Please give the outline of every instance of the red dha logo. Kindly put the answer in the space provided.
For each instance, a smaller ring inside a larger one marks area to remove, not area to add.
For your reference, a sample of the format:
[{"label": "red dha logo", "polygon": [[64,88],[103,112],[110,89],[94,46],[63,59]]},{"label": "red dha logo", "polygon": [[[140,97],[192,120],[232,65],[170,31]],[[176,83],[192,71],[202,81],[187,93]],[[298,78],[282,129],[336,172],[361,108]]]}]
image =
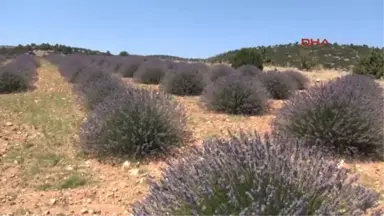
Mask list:
[{"label": "red dha logo", "polygon": [[315,40],[311,39],[303,38],[301,40],[301,45],[304,46],[312,46],[316,45],[320,46],[323,45],[328,46],[331,44],[325,39],[324,38],[321,42],[320,39]]}]

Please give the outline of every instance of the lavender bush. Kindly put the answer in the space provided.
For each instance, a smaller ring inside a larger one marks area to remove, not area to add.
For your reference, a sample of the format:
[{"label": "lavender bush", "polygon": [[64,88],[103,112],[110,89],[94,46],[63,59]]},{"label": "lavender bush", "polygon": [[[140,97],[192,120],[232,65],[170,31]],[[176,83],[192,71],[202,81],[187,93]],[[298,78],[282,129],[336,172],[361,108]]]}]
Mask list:
[{"label": "lavender bush", "polygon": [[236,74],[222,77],[215,82],[209,84],[204,91],[201,100],[204,106],[212,110],[233,114],[253,115],[257,115],[262,114],[268,109],[267,102],[269,96],[268,92],[264,87],[257,79]]},{"label": "lavender bush", "polygon": [[166,73],[166,74],[160,85],[161,89],[168,93],[179,95],[200,95],[202,92],[207,82],[205,78],[204,71],[199,68],[197,64],[180,63],[173,66],[173,70]]},{"label": "lavender bush", "polygon": [[268,91],[274,100],[275,99],[287,99],[293,94],[295,89],[297,89],[297,85],[295,80],[292,79],[289,75],[282,72],[276,71],[267,71],[257,76],[261,81]]},{"label": "lavender bush", "polygon": [[282,72],[285,73],[289,76],[295,81],[296,81],[296,85],[298,90],[302,90],[307,89],[309,83],[309,79],[303,74],[299,72],[295,71],[286,71]]},{"label": "lavender bush", "polygon": [[94,110],[87,115],[87,121],[81,126],[80,141],[82,149],[86,152],[96,154],[102,156],[114,156],[133,157],[138,159],[150,155],[167,153],[170,148],[174,147],[183,142],[185,134],[186,117],[182,106],[172,99],[170,95],[164,94],[144,89],[128,88],[125,91],[117,93],[106,98],[103,102],[98,104]]},{"label": "lavender bush", "polygon": [[[266,135],[263,140],[257,133],[252,134],[243,132],[238,136],[233,135],[228,139],[213,139],[204,141],[202,148],[195,147],[187,153],[182,159],[169,161],[169,167],[165,169],[162,180],[158,182],[149,178],[150,192],[144,200],[133,204],[133,212],[135,216],[154,215],[310,215],[363,215],[368,208],[375,207],[380,195],[377,193],[356,184],[358,177],[349,175],[346,169],[337,167],[336,163],[325,160],[318,149],[308,149],[299,147],[301,142],[289,139],[274,139]],[[380,209],[372,215],[377,215],[384,210]]]},{"label": "lavender bush", "polygon": [[115,93],[124,91],[126,87],[121,79],[113,75],[114,71],[113,67],[109,66],[103,69],[96,64],[101,61],[106,65],[105,61],[111,61],[108,64],[116,66],[121,59],[112,60],[108,58],[97,56],[90,56],[72,55],[64,57],[51,57],[50,60],[58,63],[62,75],[67,77],[67,79],[73,83],[73,87],[78,96],[79,102],[89,110],[93,109],[106,98]]},{"label": "lavender bush", "polygon": [[370,78],[362,75],[348,75],[325,84],[321,84],[311,88],[304,92],[299,94],[287,101],[285,105],[275,119],[274,126],[276,132],[284,135],[288,134],[293,137],[321,141],[324,147],[332,152],[342,153],[370,153],[378,150],[382,156],[382,146],[384,126],[383,123],[384,116],[382,88]]},{"label": "lavender bush", "polygon": [[120,69],[120,74],[124,77],[133,77],[134,73],[137,71],[140,66],[140,62],[132,62],[128,63],[124,63]]},{"label": "lavender bush", "polygon": [[78,84],[83,85],[89,82],[93,82],[94,80],[103,79],[108,79],[112,75],[108,73],[95,67],[85,66],[77,75],[77,76],[72,79],[72,81],[74,84]]},{"label": "lavender bush", "polygon": [[39,63],[33,56],[25,55],[21,55],[16,57],[13,61],[7,64],[0,67],[0,93],[7,94],[16,92],[25,91],[32,88],[37,78],[37,67],[39,67]]},{"label": "lavender bush", "polygon": [[60,73],[67,81],[72,83],[76,81],[77,76],[81,73],[87,68],[87,64],[83,61],[83,58],[77,58],[74,56],[66,56],[68,57],[64,57],[59,63],[59,67],[58,68]]},{"label": "lavender bush", "polygon": [[220,77],[225,76],[226,76],[237,73],[235,72],[237,71],[230,66],[224,64],[220,64],[212,67],[211,73],[209,75],[209,80],[213,82],[220,78]]},{"label": "lavender bush", "polygon": [[166,65],[161,60],[155,59],[149,59],[141,64],[137,71],[134,73],[133,77],[136,82],[146,84],[159,84],[161,80],[164,76],[167,71]]},{"label": "lavender bush", "polygon": [[95,107],[109,96],[115,94],[116,92],[120,92],[124,91],[126,87],[125,87],[123,82],[119,78],[111,76],[106,76],[104,77],[99,77],[99,79],[94,79],[85,83],[75,85],[74,88],[77,92],[79,96],[80,103],[84,105],[87,109],[91,110],[95,108]]},{"label": "lavender bush", "polygon": [[262,73],[262,69],[261,71],[257,66],[253,65],[243,65],[238,68],[237,67],[237,71],[239,71],[241,75],[248,76],[254,76],[258,75]]}]

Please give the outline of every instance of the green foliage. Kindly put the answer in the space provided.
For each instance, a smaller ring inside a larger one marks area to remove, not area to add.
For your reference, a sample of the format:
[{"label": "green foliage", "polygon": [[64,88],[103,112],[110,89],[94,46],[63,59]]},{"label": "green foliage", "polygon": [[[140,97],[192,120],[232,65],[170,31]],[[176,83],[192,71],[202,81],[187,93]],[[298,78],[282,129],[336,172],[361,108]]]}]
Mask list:
[{"label": "green foliage", "polygon": [[47,43],[37,44],[32,43],[30,44],[14,46],[0,47],[0,55],[17,55],[26,53],[35,50],[52,51],[55,53],[70,54],[75,53],[79,53],[88,55],[103,54],[103,52],[88,49],[75,47],[68,46],[60,44],[56,44],[52,45]]},{"label": "green foliage", "polygon": [[315,61],[311,58],[307,56],[301,56],[299,59],[299,64],[298,62],[297,68],[301,70],[306,70],[308,71],[312,69],[316,66]]},{"label": "green foliage", "polygon": [[270,94],[273,99],[287,99],[295,92],[293,91],[297,89],[297,83],[292,77],[287,74],[283,72],[277,71],[267,71],[257,76],[266,88]]},{"label": "green foliage", "polygon": [[268,91],[264,88],[263,84],[259,82],[256,78],[243,76],[235,74],[229,76],[225,76],[210,84],[205,89],[201,98],[202,103],[209,109],[220,112],[223,112],[232,114],[255,115],[259,115],[264,113],[267,109],[267,101],[269,97]]},{"label": "green foliage", "polygon": [[27,90],[28,86],[28,84],[27,82],[22,75],[17,74],[10,71],[4,71],[0,72],[0,93],[2,94],[6,94],[10,93],[23,91]]},{"label": "green foliage", "polygon": [[185,139],[186,118],[184,110],[180,104],[173,100],[171,96],[161,92],[151,91],[140,88],[129,88],[108,97],[91,112],[88,114],[87,119],[81,127],[80,143],[83,150],[87,153],[95,154],[101,156],[106,156],[129,157],[138,159],[155,154],[167,154],[169,149],[183,143]]},{"label": "green foliage", "polygon": [[122,51],[118,54],[121,56],[128,56],[129,55],[128,52],[124,51]]},{"label": "green foliage", "polygon": [[39,65],[35,58],[29,55],[19,55],[14,60],[7,64],[0,67],[0,93],[4,93],[6,94],[16,92],[25,91],[33,88],[33,85],[37,79],[37,70],[36,70]]},{"label": "green foliage", "polygon": [[281,109],[275,120],[274,127],[277,134],[288,135],[295,138],[304,138],[310,141],[309,143],[323,146],[327,150],[333,153],[341,154],[348,153],[350,154],[379,152],[382,156],[382,144],[384,133],[384,129],[383,120],[384,116],[382,88],[374,80],[367,76],[359,75],[348,75],[326,83],[318,85],[296,95],[286,102],[285,106]]},{"label": "green foliage", "polygon": [[[260,46],[247,49],[256,49],[264,53],[264,63],[269,63],[274,65],[284,67],[311,68],[318,66],[322,66],[328,68],[341,69],[349,69],[350,66],[357,64],[360,59],[370,56],[373,50],[383,53],[384,49],[382,48],[369,47],[366,45],[332,44],[329,46],[317,46],[307,47],[303,46],[298,43],[291,43],[289,44],[285,44],[269,46]],[[240,50],[233,50],[207,59],[209,62],[230,62],[231,60]],[[302,59],[305,55],[307,59]]]},{"label": "green foliage", "polygon": [[364,58],[359,61],[357,65],[353,68],[353,73],[357,74],[368,75],[373,77],[377,79],[383,78],[384,76],[384,66],[383,68],[384,61],[384,57],[383,52],[375,51],[373,51],[370,56]]},{"label": "green foliage", "polygon": [[263,57],[261,53],[258,50],[254,49],[244,49],[246,48],[242,49],[238,52],[236,54],[230,61],[231,64],[233,68],[237,68],[243,65],[254,65],[260,69],[261,70],[263,70]]}]

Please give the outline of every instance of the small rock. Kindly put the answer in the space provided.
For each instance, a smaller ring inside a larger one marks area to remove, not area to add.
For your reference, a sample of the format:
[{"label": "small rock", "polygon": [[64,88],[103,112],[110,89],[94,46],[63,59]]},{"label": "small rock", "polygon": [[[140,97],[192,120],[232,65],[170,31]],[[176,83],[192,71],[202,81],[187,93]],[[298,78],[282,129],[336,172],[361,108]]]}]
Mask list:
[{"label": "small rock", "polygon": [[90,159],[89,161],[88,159],[85,163],[86,167],[90,167],[91,163]]},{"label": "small rock", "polygon": [[87,201],[87,202],[89,205],[92,201],[92,199],[88,198]]},{"label": "small rock", "polygon": [[49,209],[48,211],[47,209],[44,213],[44,215],[49,215],[50,213]]},{"label": "small rock", "polygon": [[129,168],[131,164],[129,161],[125,161],[122,165],[122,169],[125,170],[129,169]]},{"label": "small rock", "polygon": [[68,171],[73,171],[75,169],[71,166],[67,166],[65,169]]},{"label": "small rock", "polygon": [[337,165],[338,169],[339,169],[343,168],[344,164],[344,160],[341,160]]},{"label": "small rock", "polygon": [[321,81],[318,77],[316,80],[316,82],[320,82]]},{"label": "small rock", "polygon": [[20,163],[16,160],[14,162],[14,164],[18,165],[16,164]]},{"label": "small rock", "polygon": [[135,168],[136,169],[132,169],[129,171],[130,175],[134,176],[138,176],[139,172],[139,169]]},{"label": "small rock", "polygon": [[12,126],[14,124],[11,122],[6,122],[6,124],[4,125],[8,126]]},{"label": "small rock", "polygon": [[89,212],[88,209],[84,208],[79,212],[82,214],[87,214]]},{"label": "small rock", "polygon": [[90,209],[88,212],[90,214],[94,214],[94,211]]},{"label": "small rock", "polygon": [[57,204],[55,203],[57,202],[56,199],[52,198],[54,199],[50,199],[50,201],[51,205]]}]

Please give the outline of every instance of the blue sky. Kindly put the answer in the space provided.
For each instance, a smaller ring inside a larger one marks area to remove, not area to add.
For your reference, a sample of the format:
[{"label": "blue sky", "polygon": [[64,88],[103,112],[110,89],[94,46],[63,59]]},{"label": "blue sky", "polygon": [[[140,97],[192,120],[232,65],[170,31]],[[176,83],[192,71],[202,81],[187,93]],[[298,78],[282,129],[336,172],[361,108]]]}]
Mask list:
[{"label": "blue sky", "polygon": [[12,45],[32,43],[57,43],[117,53],[123,50],[133,54],[166,54],[187,57],[209,57],[230,50],[249,46],[282,44],[299,41],[303,38],[315,38],[326,39],[330,42],[362,44],[373,46],[383,46],[383,0],[263,0],[196,0],[190,1],[170,0],[36,0],[1,0],[0,7],[0,44]]}]

